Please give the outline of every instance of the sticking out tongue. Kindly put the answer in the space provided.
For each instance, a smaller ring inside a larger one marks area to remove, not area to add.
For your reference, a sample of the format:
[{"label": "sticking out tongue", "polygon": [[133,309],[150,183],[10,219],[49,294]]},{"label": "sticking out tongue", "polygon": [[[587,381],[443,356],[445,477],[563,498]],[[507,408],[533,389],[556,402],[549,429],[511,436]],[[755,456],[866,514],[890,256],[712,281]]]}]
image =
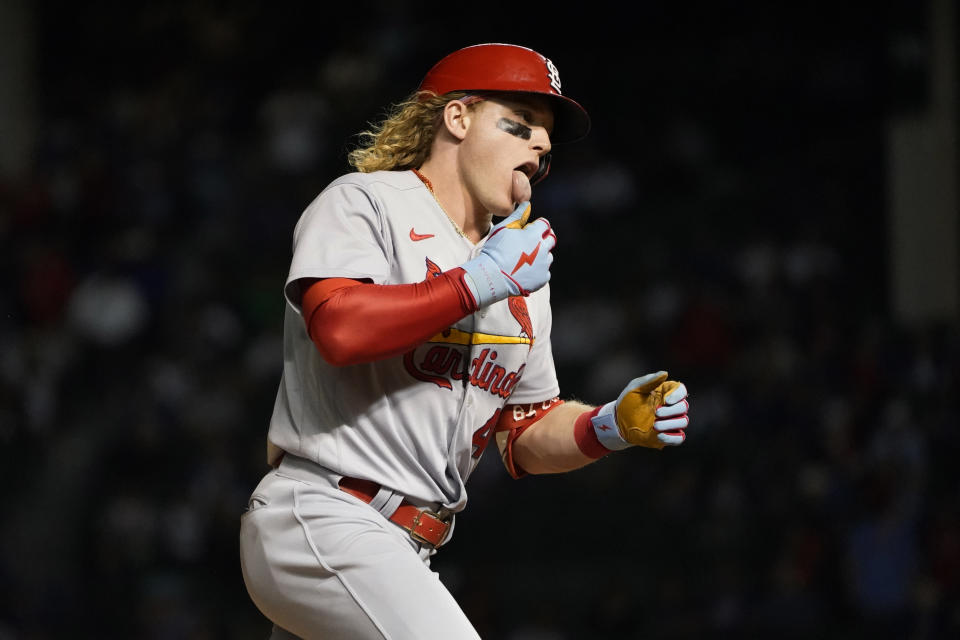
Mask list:
[{"label": "sticking out tongue", "polygon": [[518,170],[513,170],[512,193],[513,201],[518,204],[530,200],[532,192],[531,186],[529,180],[525,174]]}]

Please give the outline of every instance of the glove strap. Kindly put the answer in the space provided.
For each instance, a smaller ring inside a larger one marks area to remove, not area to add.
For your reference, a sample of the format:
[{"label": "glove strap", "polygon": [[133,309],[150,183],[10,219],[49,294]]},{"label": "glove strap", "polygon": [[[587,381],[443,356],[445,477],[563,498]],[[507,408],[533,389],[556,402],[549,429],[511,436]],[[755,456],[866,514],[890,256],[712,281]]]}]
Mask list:
[{"label": "glove strap", "polygon": [[621,450],[633,446],[622,438],[619,428],[616,422],[615,413],[617,402],[616,400],[605,404],[595,416],[591,418],[591,422],[600,443],[606,448],[612,451]]},{"label": "glove strap", "polygon": [[461,265],[465,273],[464,281],[473,296],[479,309],[509,297],[511,293],[508,283],[500,268],[493,259],[483,253],[479,256]]}]

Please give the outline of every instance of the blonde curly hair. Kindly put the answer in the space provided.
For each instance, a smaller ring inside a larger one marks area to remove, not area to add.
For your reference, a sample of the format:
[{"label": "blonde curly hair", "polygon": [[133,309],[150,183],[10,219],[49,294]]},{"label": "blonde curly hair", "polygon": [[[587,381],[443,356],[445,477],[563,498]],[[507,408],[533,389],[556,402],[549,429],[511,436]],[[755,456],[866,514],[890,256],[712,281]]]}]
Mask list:
[{"label": "blonde curly hair", "polygon": [[440,95],[430,92],[417,92],[389,108],[383,120],[358,134],[361,145],[349,152],[347,158],[350,165],[360,172],[367,173],[380,170],[406,170],[420,167],[429,157],[433,141],[442,116],[443,109],[448,102],[469,95],[464,90]]}]

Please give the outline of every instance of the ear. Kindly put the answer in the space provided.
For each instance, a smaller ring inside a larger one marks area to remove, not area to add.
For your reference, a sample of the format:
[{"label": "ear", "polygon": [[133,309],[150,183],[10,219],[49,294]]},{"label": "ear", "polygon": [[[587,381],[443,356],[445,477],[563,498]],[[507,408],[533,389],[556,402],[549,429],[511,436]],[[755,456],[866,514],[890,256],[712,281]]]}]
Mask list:
[{"label": "ear", "polygon": [[458,140],[463,140],[470,125],[470,117],[467,106],[461,100],[451,100],[444,106],[443,117],[444,124],[448,132]]}]

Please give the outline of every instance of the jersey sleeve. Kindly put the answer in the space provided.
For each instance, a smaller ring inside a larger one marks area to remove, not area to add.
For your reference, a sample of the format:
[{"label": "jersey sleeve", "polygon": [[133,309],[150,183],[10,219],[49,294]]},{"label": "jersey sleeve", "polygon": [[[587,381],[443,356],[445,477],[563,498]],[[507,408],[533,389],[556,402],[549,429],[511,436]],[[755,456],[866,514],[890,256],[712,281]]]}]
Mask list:
[{"label": "jersey sleeve", "polygon": [[390,270],[388,257],[392,252],[389,236],[385,231],[382,208],[376,198],[360,184],[339,180],[330,185],[305,209],[294,230],[293,255],[284,290],[286,299],[298,313],[302,313],[300,280],[335,277],[369,280],[380,285],[387,280]]},{"label": "jersey sleeve", "polygon": [[560,391],[552,351],[551,333],[552,327],[552,313],[550,303],[549,284],[527,297],[528,305],[535,305],[534,322],[534,343],[527,360],[523,375],[507,401],[507,404],[526,404],[547,401],[559,395]]}]

